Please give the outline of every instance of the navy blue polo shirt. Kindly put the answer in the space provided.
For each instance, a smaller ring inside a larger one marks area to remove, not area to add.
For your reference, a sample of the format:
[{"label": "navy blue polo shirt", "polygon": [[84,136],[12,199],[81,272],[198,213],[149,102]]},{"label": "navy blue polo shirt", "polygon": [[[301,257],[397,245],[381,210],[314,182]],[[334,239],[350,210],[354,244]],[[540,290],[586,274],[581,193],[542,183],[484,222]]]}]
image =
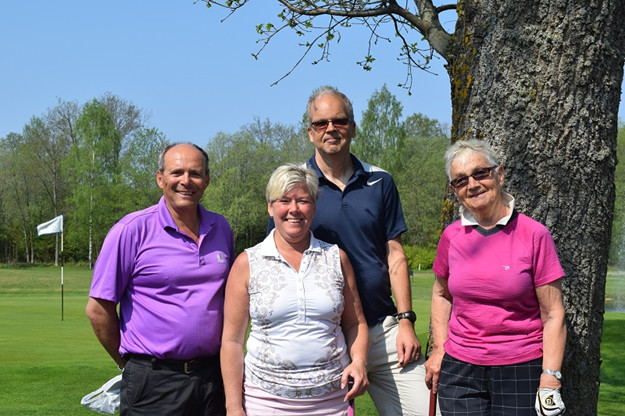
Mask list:
[{"label": "navy blue polo shirt", "polygon": [[[390,281],[387,258],[387,242],[405,232],[407,228],[404,219],[398,190],[391,175],[382,169],[359,161],[355,156],[351,155],[353,166],[355,171],[343,191],[325,177],[317,165],[313,154],[307,165],[315,170],[319,179],[319,194],[316,206],[316,210],[311,229],[317,239],[336,244],[347,253],[354,270],[358,289],[367,323],[373,325],[398,311],[391,298]],[[269,229],[274,227],[271,218]]]}]

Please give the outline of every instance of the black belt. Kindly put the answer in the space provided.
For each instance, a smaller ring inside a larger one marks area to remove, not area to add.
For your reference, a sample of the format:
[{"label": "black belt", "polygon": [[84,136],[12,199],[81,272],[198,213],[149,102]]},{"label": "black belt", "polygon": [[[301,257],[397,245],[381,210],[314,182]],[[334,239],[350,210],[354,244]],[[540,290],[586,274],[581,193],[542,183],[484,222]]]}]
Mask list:
[{"label": "black belt", "polygon": [[132,360],[147,362],[151,364],[153,369],[159,369],[163,368],[182,373],[189,374],[214,366],[219,363],[219,355],[194,358],[196,359],[186,360],[160,359],[149,355],[142,354],[128,353],[123,357]]}]

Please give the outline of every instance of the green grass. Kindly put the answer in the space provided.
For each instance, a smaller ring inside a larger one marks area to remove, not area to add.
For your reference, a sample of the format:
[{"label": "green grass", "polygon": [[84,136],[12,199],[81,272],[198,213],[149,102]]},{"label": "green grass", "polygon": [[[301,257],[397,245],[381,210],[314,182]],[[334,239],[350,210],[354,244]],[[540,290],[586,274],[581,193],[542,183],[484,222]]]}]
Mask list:
[{"label": "green grass", "polygon": [[[416,313],[418,318],[415,324],[415,330],[422,346],[422,351],[424,354],[427,341],[429,324],[431,295],[433,280],[433,275],[431,271],[416,272],[411,279],[411,289],[412,293],[413,309]],[[365,395],[358,397],[355,403],[357,416],[372,416],[379,415],[369,395],[366,392]]]},{"label": "green grass", "polygon": [[620,312],[608,312],[604,314],[603,336],[601,346],[601,356],[603,360],[601,367],[601,381],[599,397],[598,414],[602,416],[620,416],[624,414],[625,402],[625,350],[623,346],[625,342],[625,312],[625,276],[625,272],[610,271],[607,276],[606,289],[606,310],[616,310]]},{"label": "green grass", "polygon": [[[64,267],[64,320],[61,321],[60,268],[39,266],[31,268],[0,268],[0,390],[2,394],[0,416],[31,415],[96,415],[80,405],[80,399],[118,373],[116,366],[95,338],[84,312],[92,273],[84,268]],[[619,416],[623,414],[623,399],[625,391],[625,334],[622,330],[625,324],[625,314],[608,311],[605,315],[603,339],[601,349],[603,359],[598,414],[602,416]],[[416,330],[422,344],[426,344],[429,319],[429,304],[432,281],[432,272],[417,272],[412,279],[413,304],[418,316]],[[616,299],[618,293],[625,294],[625,273],[609,273],[606,299]],[[357,416],[377,416],[370,398],[366,395],[356,399]]]}]

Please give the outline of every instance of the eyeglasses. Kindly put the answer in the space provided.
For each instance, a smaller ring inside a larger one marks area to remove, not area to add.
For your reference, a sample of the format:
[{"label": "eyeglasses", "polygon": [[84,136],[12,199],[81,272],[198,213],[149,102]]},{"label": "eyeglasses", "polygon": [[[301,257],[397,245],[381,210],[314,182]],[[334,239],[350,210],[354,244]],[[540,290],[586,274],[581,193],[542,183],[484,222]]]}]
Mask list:
[{"label": "eyeglasses", "polygon": [[493,169],[496,169],[496,166],[490,166],[492,167],[481,168],[476,170],[470,175],[466,176],[462,176],[450,181],[451,186],[457,190],[462,188],[468,185],[469,181],[469,177],[471,177],[477,181],[481,181],[489,178]]},{"label": "eyeglasses", "polygon": [[314,130],[318,132],[322,132],[326,130],[330,122],[332,123],[334,127],[339,128],[344,128],[348,126],[351,122],[348,118],[337,118],[339,119],[324,120],[320,120],[310,123]]}]

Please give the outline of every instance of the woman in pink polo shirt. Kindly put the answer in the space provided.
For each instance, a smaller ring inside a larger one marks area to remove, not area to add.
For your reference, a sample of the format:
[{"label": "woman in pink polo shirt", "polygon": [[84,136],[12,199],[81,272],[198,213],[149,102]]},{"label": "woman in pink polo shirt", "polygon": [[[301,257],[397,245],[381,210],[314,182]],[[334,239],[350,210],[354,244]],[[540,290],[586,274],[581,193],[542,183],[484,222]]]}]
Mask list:
[{"label": "woman in pink polo shirt", "polygon": [[426,384],[437,394],[442,415],[468,414],[483,415],[528,416],[536,414],[557,415],[566,409],[560,396],[561,372],[566,338],[565,315],[561,292],[561,280],[564,276],[550,232],[541,224],[514,210],[514,197],[504,192],[504,168],[499,165],[496,153],[484,140],[457,141],[446,153],[446,166],[451,188],[460,205],[460,219],[446,228],[439,243],[433,269],[435,276],[431,306],[433,342],[433,349],[426,365]]}]

